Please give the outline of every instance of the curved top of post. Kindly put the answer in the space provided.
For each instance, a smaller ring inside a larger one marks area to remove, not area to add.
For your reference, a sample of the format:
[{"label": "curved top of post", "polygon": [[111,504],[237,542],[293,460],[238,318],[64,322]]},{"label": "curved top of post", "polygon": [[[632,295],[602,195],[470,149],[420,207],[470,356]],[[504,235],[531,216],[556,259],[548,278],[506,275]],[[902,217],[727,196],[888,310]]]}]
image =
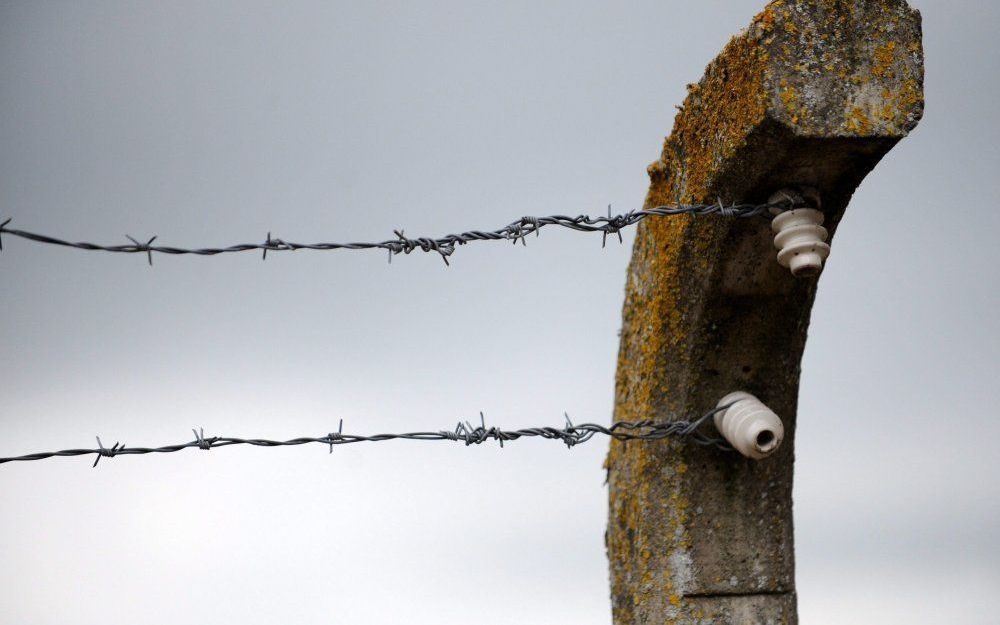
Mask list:
[{"label": "curved top of post", "polygon": [[857,138],[885,140],[890,146],[916,126],[923,113],[923,61],[920,15],[903,0],[774,0],[707,66],[703,79],[691,85],[660,158],[648,168],[653,181],[666,184],[669,199],[687,201],[698,200],[717,187],[717,178],[740,163],[739,153],[769,126],[776,126],[794,137],[824,139]]}]

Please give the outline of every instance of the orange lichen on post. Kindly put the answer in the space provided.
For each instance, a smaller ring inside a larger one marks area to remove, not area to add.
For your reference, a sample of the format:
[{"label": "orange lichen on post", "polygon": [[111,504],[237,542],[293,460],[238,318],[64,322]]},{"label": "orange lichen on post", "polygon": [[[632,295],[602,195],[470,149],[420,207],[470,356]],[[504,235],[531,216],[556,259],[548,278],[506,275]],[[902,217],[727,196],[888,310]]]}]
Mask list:
[{"label": "orange lichen on post", "polygon": [[743,144],[750,130],[763,120],[767,104],[767,94],[762,88],[767,57],[758,39],[767,32],[769,10],[758,16],[757,36],[742,36],[731,39],[718,58],[707,67],[704,79],[690,88],[681,113],[675,119],[673,131],[664,144],[661,159],[650,165],[651,186],[647,199],[648,205],[676,202],[689,202],[705,192],[714,169],[737,151]]},{"label": "orange lichen on post", "polygon": [[859,136],[866,136],[870,134],[873,126],[872,122],[867,116],[865,112],[862,108],[855,106],[850,111],[845,118],[844,127],[850,133]]},{"label": "orange lichen on post", "polygon": [[872,74],[878,77],[882,77],[891,76],[892,68],[894,64],[894,53],[896,46],[896,42],[890,41],[884,44],[875,48],[873,58],[874,62],[871,69]]}]

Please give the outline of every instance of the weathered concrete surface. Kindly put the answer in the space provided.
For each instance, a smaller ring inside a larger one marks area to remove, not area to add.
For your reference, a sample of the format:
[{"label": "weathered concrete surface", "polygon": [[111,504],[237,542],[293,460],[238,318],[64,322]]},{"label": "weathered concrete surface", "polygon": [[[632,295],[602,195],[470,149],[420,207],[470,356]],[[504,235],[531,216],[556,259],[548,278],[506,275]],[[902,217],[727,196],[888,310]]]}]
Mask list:
[{"label": "weathered concrete surface", "polygon": [[[775,262],[768,221],[678,217],[646,220],[639,229],[628,276],[616,386],[615,420],[666,419],[702,414],[730,390],[747,389],[769,404],[786,422],[786,438],[777,456],[758,462],[678,442],[612,444],[608,459],[610,512],[607,535],[614,623],[683,623],[796,624],[791,499],[795,412],[800,363],[816,280],[797,280]],[[786,0],[771,2],[743,33],[732,39],[689,92],[659,159],[651,165],[647,207],[675,202],[738,201],[764,202],[772,192],[792,184],[819,188],[829,228],[833,231],[856,186],[894,144],[918,123],[923,109],[923,65],[919,14],[901,0]]]}]

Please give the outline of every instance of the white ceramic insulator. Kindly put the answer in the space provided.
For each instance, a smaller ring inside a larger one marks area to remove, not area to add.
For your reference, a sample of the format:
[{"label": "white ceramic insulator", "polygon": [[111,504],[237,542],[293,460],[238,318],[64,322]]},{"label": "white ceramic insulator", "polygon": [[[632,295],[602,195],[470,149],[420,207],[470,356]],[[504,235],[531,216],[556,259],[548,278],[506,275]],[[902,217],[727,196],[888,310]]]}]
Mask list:
[{"label": "white ceramic insulator", "polygon": [[829,232],[821,225],[825,218],[821,211],[811,208],[796,208],[779,213],[773,218],[771,226],[775,234],[774,245],[778,249],[777,260],[781,265],[790,269],[794,276],[809,276],[817,274],[822,268],[824,260],[829,256],[830,247],[826,242]]},{"label": "white ceramic insulator", "polygon": [[784,432],[783,423],[777,415],[752,394],[742,391],[736,391],[725,396],[718,402],[717,407],[730,406],[725,410],[715,414],[714,419],[716,427],[729,444],[743,455],[753,459],[762,459],[774,453],[782,443]]}]

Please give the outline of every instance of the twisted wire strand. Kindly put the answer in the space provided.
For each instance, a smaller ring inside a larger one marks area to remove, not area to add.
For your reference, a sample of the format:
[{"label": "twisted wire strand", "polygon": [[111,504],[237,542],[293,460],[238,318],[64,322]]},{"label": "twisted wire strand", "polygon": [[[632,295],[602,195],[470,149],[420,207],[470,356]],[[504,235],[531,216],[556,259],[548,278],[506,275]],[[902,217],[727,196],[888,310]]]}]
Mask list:
[{"label": "twisted wire strand", "polygon": [[765,214],[772,208],[791,208],[795,201],[790,198],[777,203],[724,205],[720,198],[716,204],[666,205],[612,215],[610,205],[606,216],[580,215],[576,216],[556,215],[541,217],[526,216],[498,229],[487,231],[474,230],[432,238],[421,237],[413,238],[407,237],[402,230],[393,230],[397,238],[379,242],[299,243],[272,237],[270,231],[263,243],[248,243],[219,247],[186,248],[153,244],[158,237],[154,236],[143,242],[126,234],[130,244],[106,245],[84,242],[74,242],[47,235],[9,227],[10,218],[0,224],[0,251],[2,251],[2,235],[6,234],[39,243],[85,250],[118,253],[143,253],[152,266],[153,253],[173,255],[195,255],[208,256],[249,251],[262,251],[262,258],[266,259],[268,252],[307,250],[357,250],[378,249],[387,250],[390,263],[393,255],[410,253],[417,250],[438,253],[446,263],[458,246],[479,241],[509,241],[526,245],[526,237],[531,234],[538,235],[542,228],[554,226],[580,232],[602,232],[602,248],[606,243],[608,235],[617,235],[621,243],[621,230],[634,225],[647,218],[682,215],[705,216],[713,215],[736,218],[748,218]]},{"label": "twisted wire strand", "polygon": [[235,445],[247,445],[259,447],[283,447],[317,443],[329,446],[329,453],[337,445],[365,442],[380,442],[392,440],[445,441],[463,442],[465,446],[476,445],[495,439],[502,448],[505,442],[534,437],[550,440],[559,440],[569,448],[588,441],[598,434],[620,441],[638,440],[653,441],[669,438],[685,439],[699,445],[731,452],[731,448],[723,439],[700,432],[701,426],[717,413],[730,407],[726,405],[713,409],[695,420],[616,422],[607,426],[591,423],[573,424],[567,414],[565,427],[532,427],[513,430],[504,430],[493,426],[487,427],[484,416],[480,412],[480,425],[473,426],[469,421],[459,422],[454,430],[449,430],[367,435],[344,434],[342,419],[338,431],[317,437],[300,437],[282,441],[258,438],[249,439],[219,436],[205,437],[203,429],[192,430],[196,439],[190,442],[154,447],[130,447],[117,442],[109,448],[97,437],[97,449],[70,449],[0,458],[0,463],[44,460],[53,457],[96,456],[92,466],[96,467],[101,459],[124,455],[139,455],[176,452],[190,448],[208,450]]}]

